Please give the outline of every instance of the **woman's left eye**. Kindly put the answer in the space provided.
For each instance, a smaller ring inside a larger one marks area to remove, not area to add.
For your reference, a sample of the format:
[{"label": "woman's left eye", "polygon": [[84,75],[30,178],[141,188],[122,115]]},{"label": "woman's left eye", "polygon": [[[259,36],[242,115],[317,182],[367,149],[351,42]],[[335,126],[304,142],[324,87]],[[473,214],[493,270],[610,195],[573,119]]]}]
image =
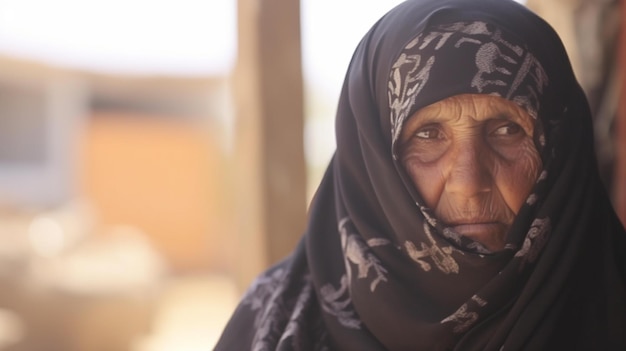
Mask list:
[{"label": "woman's left eye", "polygon": [[492,131],[491,134],[495,136],[509,136],[516,135],[522,132],[523,132],[522,127],[517,124],[513,122],[510,122],[499,126]]}]

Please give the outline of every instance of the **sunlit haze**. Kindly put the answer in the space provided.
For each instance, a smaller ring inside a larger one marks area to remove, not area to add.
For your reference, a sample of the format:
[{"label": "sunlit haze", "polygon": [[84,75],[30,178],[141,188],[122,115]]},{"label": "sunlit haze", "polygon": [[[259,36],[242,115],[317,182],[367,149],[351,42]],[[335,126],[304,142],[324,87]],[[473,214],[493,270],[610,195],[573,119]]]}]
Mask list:
[{"label": "sunlit haze", "polygon": [[56,65],[99,71],[119,73],[212,74],[228,71],[232,66],[235,54],[236,32],[235,22],[236,4],[234,0],[218,1],[190,0],[164,1],[160,0],[53,0],[0,0],[0,54],[43,61]]},{"label": "sunlit haze", "polygon": [[[155,0],[0,0],[0,54],[42,61],[57,65],[115,73],[158,73],[188,75],[221,74],[232,70],[236,53],[236,0],[207,1],[203,0],[181,0],[175,1]],[[402,0],[382,0],[367,2],[356,0],[302,0],[303,64],[307,80],[332,94],[336,93],[351,55],[358,41],[377,19]]]}]

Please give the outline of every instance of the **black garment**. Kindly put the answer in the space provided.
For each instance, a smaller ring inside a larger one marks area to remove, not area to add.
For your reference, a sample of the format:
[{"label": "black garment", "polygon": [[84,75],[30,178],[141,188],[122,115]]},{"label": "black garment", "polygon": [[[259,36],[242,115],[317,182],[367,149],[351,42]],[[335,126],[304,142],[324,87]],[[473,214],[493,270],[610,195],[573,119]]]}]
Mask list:
[{"label": "black garment", "polygon": [[[415,0],[400,4],[374,25],[356,49],[341,94],[336,122],[337,150],[314,199],[304,238],[291,256],[262,275],[249,290],[225,330],[216,350],[570,350],[626,350],[626,235],[603,190],[595,164],[590,111],[558,36],[546,23],[524,7],[508,0]],[[544,163],[540,177],[511,227],[503,250],[491,253],[478,243],[456,234],[439,221],[423,203],[395,155],[394,143],[405,120],[420,108],[450,96],[464,93],[497,95],[513,101],[537,119],[534,141]]]}]

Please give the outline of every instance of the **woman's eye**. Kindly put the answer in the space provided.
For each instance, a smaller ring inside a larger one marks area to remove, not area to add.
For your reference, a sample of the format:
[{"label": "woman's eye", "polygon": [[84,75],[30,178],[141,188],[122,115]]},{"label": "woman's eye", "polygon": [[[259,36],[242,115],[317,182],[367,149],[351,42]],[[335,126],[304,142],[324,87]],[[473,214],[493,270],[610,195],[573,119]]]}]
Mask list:
[{"label": "woman's eye", "polygon": [[511,122],[500,126],[494,130],[491,134],[495,136],[510,136],[519,134],[522,130],[521,126],[515,123]]},{"label": "woman's eye", "polygon": [[422,139],[441,139],[443,138],[443,134],[438,128],[432,127],[426,127],[421,129],[415,133],[415,137]]}]

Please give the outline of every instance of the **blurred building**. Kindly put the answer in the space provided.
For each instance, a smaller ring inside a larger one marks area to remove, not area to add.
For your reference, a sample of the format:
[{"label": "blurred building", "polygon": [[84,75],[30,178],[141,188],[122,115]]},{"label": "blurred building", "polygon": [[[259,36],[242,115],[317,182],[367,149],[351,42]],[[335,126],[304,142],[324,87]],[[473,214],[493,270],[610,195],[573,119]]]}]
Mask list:
[{"label": "blurred building", "polygon": [[[160,324],[158,316],[169,291],[182,289],[171,281],[184,276],[184,286],[198,286],[206,291],[208,273],[232,274],[231,236],[227,227],[229,212],[225,185],[228,163],[223,154],[230,143],[223,119],[231,113],[228,79],[224,77],[175,77],[113,76],[52,67],[37,63],[3,57],[0,61],[0,277],[4,287],[0,297],[0,350],[90,350],[161,350],[150,332]],[[227,298],[235,299],[238,293],[220,282],[222,296],[214,305],[229,306]],[[211,303],[211,295],[195,295],[199,299]],[[189,275],[203,278],[189,283]],[[206,347],[210,340],[199,340]]]},{"label": "blurred building", "polygon": [[207,238],[207,233],[220,233],[220,207],[217,200],[225,164],[223,153],[225,140],[222,116],[229,113],[229,97],[227,79],[222,77],[202,78],[135,77],[109,76],[44,66],[40,64],[2,58],[0,63],[0,204],[7,208],[38,211],[58,207],[78,199],[91,206],[98,220],[98,226],[131,225],[145,232],[175,270],[199,270],[221,263],[208,261],[220,256],[220,252],[210,252],[213,243],[218,246],[219,238]]}]

